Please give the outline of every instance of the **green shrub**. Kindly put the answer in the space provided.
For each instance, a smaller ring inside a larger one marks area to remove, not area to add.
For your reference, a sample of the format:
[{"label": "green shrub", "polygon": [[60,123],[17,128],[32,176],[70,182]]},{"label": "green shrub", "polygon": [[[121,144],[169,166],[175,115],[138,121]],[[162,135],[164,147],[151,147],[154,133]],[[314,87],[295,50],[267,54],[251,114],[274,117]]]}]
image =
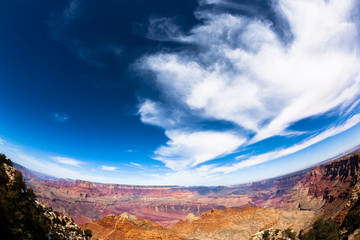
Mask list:
[{"label": "green shrub", "polygon": [[356,205],[349,211],[345,219],[344,220],[342,227],[347,229],[348,230],[348,234],[346,235],[349,235],[355,231],[356,229],[360,228],[360,202],[358,201]]},{"label": "green shrub", "polygon": [[293,230],[289,228],[284,231],[285,235],[285,237],[289,238],[293,240],[297,239],[296,238],[297,233],[296,235],[296,233],[292,231]]},{"label": "green shrub", "polygon": [[7,158],[4,154],[0,154],[0,164],[2,165],[4,163],[10,166],[14,166],[13,165],[10,159]]},{"label": "green shrub", "polygon": [[263,238],[265,240],[270,240],[270,235],[269,230],[265,230],[267,231],[264,231]]},{"label": "green shrub", "polygon": [[300,236],[300,239],[303,240],[338,240],[340,239],[339,234],[338,228],[336,224],[333,220],[329,218],[329,219],[326,220],[320,219],[315,222],[312,229]]},{"label": "green shrub", "polygon": [[85,236],[86,236],[90,238],[91,236],[92,238],[92,231],[90,229],[86,229],[84,230]]}]

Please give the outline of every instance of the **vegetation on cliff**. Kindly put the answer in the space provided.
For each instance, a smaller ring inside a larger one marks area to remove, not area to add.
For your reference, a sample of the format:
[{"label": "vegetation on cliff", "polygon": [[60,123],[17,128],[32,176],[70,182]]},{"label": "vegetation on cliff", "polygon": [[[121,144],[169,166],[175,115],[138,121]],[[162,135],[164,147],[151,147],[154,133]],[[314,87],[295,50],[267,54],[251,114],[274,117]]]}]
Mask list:
[{"label": "vegetation on cliff", "polygon": [[360,229],[360,201],[359,199],[353,208],[348,212],[348,213],[341,227],[341,229],[344,229],[345,231],[344,235],[347,237],[353,233],[358,229]]},{"label": "vegetation on cliff", "polygon": [[34,205],[35,199],[35,195],[31,189],[26,189],[25,183],[23,181],[21,172],[17,171],[10,171],[13,163],[2,154],[0,156],[0,230],[5,239],[45,239],[45,237],[49,232],[49,226],[44,215],[38,207]]},{"label": "vegetation on cliff", "polygon": [[52,239],[57,240],[64,239],[85,240],[89,239],[90,232],[85,232],[73,222],[71,218],[67,217],[52,211],[52,209],[43,205],[37,201],[34,192],[29,188],[27,189],[20,172],[14,168],[10,159],[7,159],[5,155],[0,154],[0,225],[1,239],[14,240],[33,240]]},{"label": "vegetation on cliff", "polygon": [[315,222],[312,229],[311,229],[307,232],[299,237],[302,240],[316,240],[320,239],[325,240],[336,240],[340,239],[340,237],[338,227],[335,222],[331,219],[330,218],[326,220],[320,219]]}]

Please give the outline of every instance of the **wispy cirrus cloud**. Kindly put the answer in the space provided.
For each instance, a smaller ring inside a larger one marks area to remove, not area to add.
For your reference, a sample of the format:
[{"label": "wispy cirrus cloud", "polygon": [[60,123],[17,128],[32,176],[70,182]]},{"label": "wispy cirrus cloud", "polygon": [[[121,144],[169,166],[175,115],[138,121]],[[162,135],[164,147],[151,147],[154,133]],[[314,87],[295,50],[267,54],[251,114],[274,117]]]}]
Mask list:
[{"label": "wispy cirrus cloud", "polygon": [[350,118],[344,123],[338,126],[334,126],[320,133],[315,135],[304,141],[287,148],[282,149],[251,157],[245,160],[227,167],[215,167],[209,171],[215,173],[219,172],[223,173],[227,173],[236,171],[241,169],[246,168],[279,158],[297,152],[306,148],[323,140],[336,135],[353,127],[360,122],[360,113]]},{"label": "wispy cirrus cloud", "polygon": [[[104,8],[106,8],[106,4],[101,6],[101,1],[94,1],[90,3],[82,0],[70,0],[68,6],[63,11],[57,12],[53,12],[48,22],[50,29],[50,35],[53,39],[67,47],[75,53],[79,58],[92,65],[102,68],[106,67],[108,63],[104,59],[109,56],[117,56],[115,57],[123,56],[124,47],[114,42],[118,42],[107,38],[105,42],[95,31],[91,31],[83,35],[82,36],[84,25],[94,25],[94,19],[92,16],[92,11],[98,11],[99,5]],[[104,15],[101,15],[102,12],[97,12],[98,16],[104,18]],[[78,28],[75,31],[74,28]]]},{"label": "wispy cirrus cloud", "polygon": [[56,161],[56,162],[61,163],[67,165],[75,166],[76,167],[80,167],[80,166],[85,164],[84,162],[71,158],[64,157],[58,156],[54,156],[50,158]]},{"label": "wispy cirrus cloud", "polygon": [[138,163],[132,162],[128,163],[127,165],[127,163],[123,164],[123,165],[134,168],[142,170],[149,171],[149,169]]},{"label": "wispy cirrus cloud", "polygon": [[[153,80],[161,94],[161,100],[146,99],[140,104],[139,113],[143,122],[164,128],[169,141],[155,151],[154,159],[160,160],[171,169],[181,171],[192,169],[213,159],[233,152],[241,146],[249,145],[274,136],[289,134],[288,128],[300,120],[330,113],[339,115],[338,120],[313,132],[317,137],[276,154],[271,153],[245,160],[234,167],[239,170],[243,166],[256,164],[295,152],[348,128],[335,127],[348,118],[352,119],[350,110],[347,115],[341,115],[341,109],[350,109],[359,97],[360,91],[359,20],[356,14],[357,6],[355,0],[297,0],[291,1],[279,0],[273,7],[279,18],[284,20],[280,27],[286,24],[289,38],[280,37],[273,21],[207,9],[198,11],[194,14],[203,23],[193,27],[187,34],[175,29],[167,31],[175,22],[170,18],[166,28],[166,19],[162,18],[160,36],[155,37],[156,29],[150,24],[151,39],[174,41],[192,46],[175,52],[161,51],[155,54],[145,56],[139,63],[140,69],[153,72]],[[188,123],[204,121],[226,121],[235,125],[232,131],[221,129],[221,125],[210,134],[204,134],[207,130],[200,128],[185,128]],[[201,4],[222,4],[222,1],[200,1]],[[224,1],[229,5],[232,1]]]},{"label": "wispy cirrus cloud", "polygon": [[99,168],[102,170],[107,171],[117,171],[118,169],[118,167],[110,166],[103,165]]},{"label": "wispy cirrus cloud", "polygon": [[134,162],[130,162],[131,165],[138,167],[142,167],[142,165]]}]

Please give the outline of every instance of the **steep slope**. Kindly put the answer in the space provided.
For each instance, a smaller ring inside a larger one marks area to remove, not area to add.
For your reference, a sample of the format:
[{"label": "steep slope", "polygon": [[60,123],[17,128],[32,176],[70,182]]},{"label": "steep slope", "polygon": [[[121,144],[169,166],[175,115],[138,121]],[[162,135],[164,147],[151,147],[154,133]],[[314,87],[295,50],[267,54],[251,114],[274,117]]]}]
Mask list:
[{"label": "steep slope", "polygon": [[270,198],[255,202],[258,206],[270,206],[283,209],[310,211],[314,211],[318,218],[326,218],[330,217],[335,219],[340,225],[349,210],[355,204],[358,199],[360,187],[359,182],[360,150],[339,159],[314,167],[309,171],[307,171],[303,178],[291,189],[281,192]]},{"label": "steep slope", "polygon": [[85,240],[90,238],[85,235],[85,232],[73,222],[71,218],[64,216],[52,211],[52,209],[43,205],[36,200],[33,191],[27,188],[22,178],[22,174],[12,166],[12,162],[2,154],[0,154],[0,225],[1,239],[17,240],[30,239],[38,240],[47,239],[68,239]]}]

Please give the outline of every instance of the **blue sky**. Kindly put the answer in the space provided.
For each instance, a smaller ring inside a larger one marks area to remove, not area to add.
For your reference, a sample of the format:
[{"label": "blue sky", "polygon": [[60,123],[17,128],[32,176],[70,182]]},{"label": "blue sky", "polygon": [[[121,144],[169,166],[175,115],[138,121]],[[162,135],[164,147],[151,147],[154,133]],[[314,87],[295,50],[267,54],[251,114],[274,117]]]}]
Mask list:
[{"label": "blue sky", "polygon": [[86,1],[82,0],[36,1],[17,0],[0,2],[0,81],[2,100],[0,104],[0,151],[24,166],[59,177],[105,182],[129,184],[226,185],[258,180],[298,170],[332,157],[360,144],[359,107],[360,97],[359,8],[355,0],[234,1],[230,0],[156,0],[150,1],[138,0]]}]

